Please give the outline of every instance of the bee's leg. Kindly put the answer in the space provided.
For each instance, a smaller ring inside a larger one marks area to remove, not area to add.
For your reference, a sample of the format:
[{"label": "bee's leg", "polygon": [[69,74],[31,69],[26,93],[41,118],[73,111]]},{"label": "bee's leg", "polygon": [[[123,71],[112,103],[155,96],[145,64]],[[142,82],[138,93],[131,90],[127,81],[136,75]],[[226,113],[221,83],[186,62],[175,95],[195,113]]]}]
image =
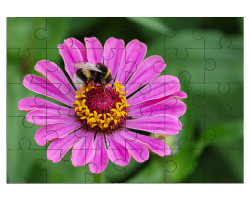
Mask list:
[{"label": "bee's leg", "polygon": [[85,84],[86,88],[88,86],[89,82],[93,80],[91,76],[90,78],[88,78]]},{"label": "bee's leg", "polygon": [[105,95],[107,96],[105,89],[105,85],[103,85]]},{"label": "bee's leg", "polygon": [[90,81],[89,79],[88,79],[85,84],[85,87],[87,87]]},{"label": "bee's leg", "polygon": [[104,88],[104,92],[107,97],[107,95],[105,90],[106,84],[106,80],[102,77],[101,82],[101,86]]}]

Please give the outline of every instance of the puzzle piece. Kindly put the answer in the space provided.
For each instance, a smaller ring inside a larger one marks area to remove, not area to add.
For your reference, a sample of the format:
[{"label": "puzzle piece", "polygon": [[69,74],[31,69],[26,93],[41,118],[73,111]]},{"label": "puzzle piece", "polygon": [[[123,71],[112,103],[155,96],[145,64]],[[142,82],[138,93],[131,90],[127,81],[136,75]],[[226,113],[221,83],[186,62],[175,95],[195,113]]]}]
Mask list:
[{"label": "puzzle piece", "polygon": [[[239,149],[227,149],[228,157],[224,160],[217,159],[217,157],[215,154],[218,152],[211,152],[208,154],[203,154],[200,159],[194,161],[194,170],[199,173],[203,175],[203,179],[200,179],[201,175],[199,175],[199,182],[206,183],[212,182],[211,177],[211,175],[215,174],[219,174],[216,179],[215,181],[217,182],[224,183],[229,183],[237,181],[238,182],[243,182],[243,165],[241,165],[241,167],[237,166],[237,170],[231,168],[233,167],[228,168],[226,164],[227,162],[230,165],[238,158],[239,161],[242,162],[242,154],[243,156],[242,148],[237,148]],[[228,177],[228,173],[229,175],[231,173],[236,174],[237,180],[233,180]],[[193,175],[194,179],[192,180],[198,180],[197,175]]]},{"label": "puzzle piece", "polygon": [[[59,67],[59,66],[52,62],[43,60],[38,62],[35,67],[35,70],[39,72],[44,78],[52,83],[58,88],[58,92],[63,95],[68,95],[66,96],[74,97],[75,93],[75,90],[62,71]],[[35,84],[37,84],[36,82]],[[73,98],[72,100],[74,100]]]},{"label": "puzzle piece", "polygon": [[[219,83],[218,90],[220,94],[225,95],[229,94],[231,90],[231,89],[230,85],[237,84],[243,84],[242,79],[243,81],[243,48],[233,48],[231,47],[232,43],[231,39],[227,37],[222,37],[219,42],[220,46],[220,48],[206,48],[206,52],[205,56],[209,58],[210,57],[215,57],[215,55],[219,55],[224,57],[224,59],[217,59],[216,62],[216,67],[214,70],[210,71],[206,71],[205,74],[206,83],[209,84],[215,83]],[[238,58],[236,62],[233,57],[228,57],[228,55],[232,55],[240,57]],[[224,72],[228,72],[225,75],[226,78],[224,78],[219,75],[223,73]]]},{"label": "puzzle piece", "polygon": [[[191,141],[187,138],[181,138],[178,143],[179,147],[177,148],[173,148],[171,149],[172,153],[172,156],[168,157],[164,157],[165,163],[164,180],[169,183],[173,182],[177,182],[184,181],[186,177],[185,176],[186,174],[194,173],[193,164],[194,160],[202,153],[203,149],[204,148],[191,148]],[[186,156],[182,156],[183,154],[188,155]],[[181,176],[178,175],[181,173]],[[191,172],[187,173],[187,171]]]},{"label": "puzzle piece", "polygon": [[[43,159],[37,159],[34,165],[34,169],[36,172],[36,176],[32,178],[31,182],[37,182],[36,178],[38,178],[44,182],[53,183],[61,182],[66,183],[70,183],[71,181],[77,183],[93,183],[93,176],[87,176],[87,173],[89,173],[89,169],[88,166],[78,167],[76,167],[72,166],[72,163],[70,159],[71,151],[63,158],[64,159],[60,162],[55,164],[49,160]],[[68,176],[71,176],[70,181],[68,180]]]},{"label": "puzzle piece", "polygon": [[7,154],[7,162],[8,170],[12,172],[12,174],[9,173],[8,180],[8,182],[21,182],[25,183],[29,181],[28,179],[27,181],[27,174],[29,174],[32,169],[32,167],[26,167],[28,166],[32,166],[36,159],[39,158],[44,159],[46,151],[46,147],[37,147],[37,146],[33,140],[33,138],[29,138],[25,137],[24,138],[20,138],[20,139],[16,145],[13,141],[12,144],[13,146],[8,145]]},{"label": "puzzle piece", "polygon": [[[81,154],[86,156],[82,161],[78,160],[79,163],[73,163],[74,166],[85,164],[89,162],[88,157],[91,152],[90,146],[81,146],[86,145],[93,144],[88,141],[94,138],[84,136],[84,132],[81,131],[81,127],[77,127],[78,123],[72,123],[70,124],[56,124],[44,126],[37,132],[35,138],[37,142],[41,145],[49,141],[52,141],[47,149],[47,159],[43,160],[46,164],[48,159],[53,161],[53,163],[62,162],[66,161],[71,163],[72,157],[75,162],[74,156]],[[47,174],[49,167],[42,168],[36,168],[37,170],[46,172],[46,181],[47,179]],[[72,147],[73,144],[75,146],[68,156],[65,156]],[[44,137],[44,129],[46,128],[47,135]],[[72,133],[66,137],[65,136],[70,133],[73,128],[73,133]],[[55,135],[51,135],[51,131],[53,134]],[[74,143],[79,142],[76,144]],[[86,183],[86,176],[85,181]],[[84,179],[81,180],[84,181]]]},{"label": "puzzle piece", "polygon": [[[189,51],[192,49],[200,50],[204,49],[204,38],[197,38],[195,37],[195,33],[204,29],[204,23],[202,18],[180,18],[174,22],[173,21],[177,18],[164,18],[164,27],[165,27],[168,34],[165,35],[164,40],[165,44],[164,45],[165,49],[174,49],[176,58],[182,60],[184,60],[189,57]],[[184,33],[181,29],[183,28],[184,23],[187,27],[188,32],[187,30],[184,35]],[[180,43],[179,41],[183,39],[181,38],[185,38],[185,43]]]},{"label": "puzzle piece", "polygon": [[[41,27],[44,28],[46,27],[46,18],[7,18],[7,24],[8,38],[7,45],[8,55],[14,57],[15,57],[14,54],[16,54],[18,59],[22,60],[23,61],[27,60],[34,54],[40,53],[39,54],[43,53],[46,48],[46,46],[45,41],[40,40],[36,40],[35,36],[34,35],[35,31]],[[27,47],[25,46],[28,42],[30,46]],[[17,31],[20,34],[16,34]],[[30,38],[32,38],[32,41],[30,41]],[[21,38],[16,38],[16,37],[20,37]]]},{"label": "puzzle piece", "polygon": [[[226,177],[229,170],[235,171],[234,170],[228,169],[225,163],[233,163],[236,157],[242,158],[243,142],[242,140],[241,142],[243,130],[242,121],[229,119],[233,117],[231,110],[228,106],[223,106],[221,110],[222,114],[220,117],[226,118],[224,123],[216,125],[212,128],[206,129],[208,130],[204,131],[216,136],[212,140],[205,138],[204,143],[211,153],[209,154],[202,154],[201,158],[196,160],[196,165],[195,170],[199,171],[203,171],[204,175],[203,182],[207,183],[211,181],[209,177],[210,177],[213,171],[215,171],[220,174],[220,177],[224,177],[225,180],[217,180],[220,182],[230,182],[233,180],[226,180]],[[237,181],[243,182],[243,173],[237,173],[238,179]],[[238,168],[239,172],[242,172],[243,164],[238,163]],[[223,110],[223,107],[227,107],[229,116],[226,116],[225,111],[227,110]],[[231,121],[230,125],[225,126],[225,122],[229,120]],[[203,139],[201,136],[198,140],[198,144],[199,142],[203,143]],[[231,173],[235,173],[237,172],[233,172]]]},{"label": "puzzle piece", "polygon": [[[217,88],[217,92],[213,95],[209,94],[211,95],[206,94],[205,96],[195,96],[193,100],[194,105],[200,108],[200,110],[205,110],[205,129],[211,124],[216,124],[216,123],[219,119],[221,122],[223,118],[222,119],[223,114],[222,112],[230,113],[231,117],[225,118],[224,122],[225,121],[230,119],[233,120],[239,117],[243,116],[243,105],[235,102],[237,95],[237,98],[241,98],[241,96],[243,92],[242,87],[239,86],[241,85],[235,85],[231,86],[231,92],[226,95],[222,95],[218,90],[218,86],[214,84],[206,84],[205,87],[210,89],[210,91],[212,87],[215,92]],[[220,101],[216,101],[215,97],[220,98]],[[243,103],[243,98],[242,101]]]}]

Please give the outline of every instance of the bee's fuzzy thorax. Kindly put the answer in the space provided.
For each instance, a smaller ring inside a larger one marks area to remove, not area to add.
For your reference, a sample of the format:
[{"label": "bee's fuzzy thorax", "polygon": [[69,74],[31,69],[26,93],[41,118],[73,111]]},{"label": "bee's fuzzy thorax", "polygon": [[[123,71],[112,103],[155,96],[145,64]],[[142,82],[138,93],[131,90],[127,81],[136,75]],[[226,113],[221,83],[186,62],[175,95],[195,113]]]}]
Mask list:
[{"label": "bee's fuzzy thorax", "polygon": [[96,83],[100,84],[104,86],[108,83],[113,79],[109,68],[101,63],[98,63],[96,66],[89,63],[76,63],[75,66],[79,68],[78,69],[75,74],[73,80],[74,84],[78,87],[84,84],[88,84],[90,81],[94,81]]}]

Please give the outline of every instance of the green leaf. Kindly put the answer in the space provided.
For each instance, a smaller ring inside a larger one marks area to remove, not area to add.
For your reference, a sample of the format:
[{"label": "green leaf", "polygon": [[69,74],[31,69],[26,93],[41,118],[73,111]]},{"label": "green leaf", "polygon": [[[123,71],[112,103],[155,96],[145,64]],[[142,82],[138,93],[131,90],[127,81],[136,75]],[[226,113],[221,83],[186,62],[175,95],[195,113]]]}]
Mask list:
[{"label": "green leaf", "polygon": [[157,159],[153,157],[149,160],[148,164],[127,181],[127,183],[155,183],[164,182],[164,169],[158,159]]},{"label": "green leaf", "polygon": [[165,28],[164,27],[164,23],[163,18],[155,18],[149,17],[151,18],[143,17],[128,17],[127,19],[139,25],[140,26],[142,26],[146,28],[154,31],[161,34],[166,34],[167,32]]},{"label": "green leaf", "polygon": [[[233,142],[241,140],[243,137],[243,121],[241,120],[235,120],[237,121],[232,121],[220,124],[213,126],[213,130],[214,129],[216,133],[216,137],[212,140],[206,140],[205,145],[206,143],[206,146],[210,145],[214,145],[220,148],[221,148],[222,145],[228,145],[228,149],[229,147],[233,148],[234,147],[230,144],[233,143]],[[199,136],[198,141],[204,141],[204,135],[207,133],[203,132],[200,134],[200,138]]]}]

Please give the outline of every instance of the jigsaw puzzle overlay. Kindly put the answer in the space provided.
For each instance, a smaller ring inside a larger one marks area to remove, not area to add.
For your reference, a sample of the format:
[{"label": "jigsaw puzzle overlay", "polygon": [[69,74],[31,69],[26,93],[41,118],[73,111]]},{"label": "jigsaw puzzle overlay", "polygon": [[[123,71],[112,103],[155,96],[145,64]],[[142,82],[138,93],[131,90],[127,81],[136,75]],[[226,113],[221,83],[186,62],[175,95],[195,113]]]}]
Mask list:
[{"label": "jigsaw puzzle overlay", "polygon": [[[7,183],[95,183],[99,172],[104,170],[104,183],[236,183],[243,183],[243,18],[7,18]],[[72,79],[77,69],[71,63],[88,62],[96,65],[103,61],[110,69],[111,74],[118,74],[112,78],[123,83],[127,99],[129,116],[133,116],[133,120],[126,119],[124,133],[114,137],[83,133],[71,104],[75,101],[75,90],[80,89],[74,86]],[[69,141],[73,144],[65,149],[64,143]],[[103,165],[99,165],[98,160],[101,156]],[[69,51],[73,57],[64,57]],[[69,132],[73,132],[65,141],[65,137]],[[120,69],[115,66],[122,62]],[[146,26],[145,22],[153,26]],[[84,158],[77,161],[77,157]]]}]

